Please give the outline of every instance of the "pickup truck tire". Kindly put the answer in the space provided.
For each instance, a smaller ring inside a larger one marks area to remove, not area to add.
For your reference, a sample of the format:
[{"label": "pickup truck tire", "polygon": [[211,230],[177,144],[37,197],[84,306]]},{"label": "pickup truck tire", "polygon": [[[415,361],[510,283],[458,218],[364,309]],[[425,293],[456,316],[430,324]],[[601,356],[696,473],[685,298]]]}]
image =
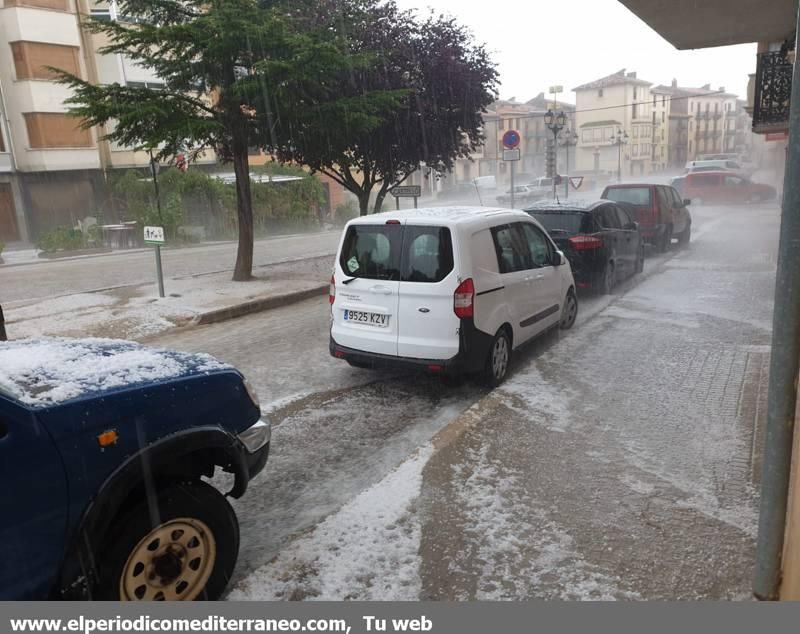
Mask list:
[{"label": "pickup truck tire", "polygon": [[239,548],[239,527],[234,511],[224,496],[213,487],[201,481],[170,484],[159,490],[152,501],[143,500],[120,518],[108,533],[111,537],[102,554],[95,597],[104,600],[216,600],[222,595],[234,570]]}]

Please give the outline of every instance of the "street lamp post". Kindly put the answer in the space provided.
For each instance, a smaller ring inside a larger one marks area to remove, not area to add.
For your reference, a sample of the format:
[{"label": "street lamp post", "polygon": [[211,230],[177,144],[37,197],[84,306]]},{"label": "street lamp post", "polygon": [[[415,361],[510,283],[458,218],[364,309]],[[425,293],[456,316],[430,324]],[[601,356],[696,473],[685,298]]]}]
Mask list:
[{"label": "street lamp post", "polygon": [[[552,110],[548,110],[544,116],[544,122],[546,126],[553,134],[553,143],[554,153],[557,146],[558,134],[567,125],[567,118],[564,112],[560,110],[556,115]],[[553,183],[553,199],[555,200],[557,196],[556,191],[556,170],[554,164],[552,177]]]},{"label": "street lamp post", "polygon": [[565,186],[565,198],[568,198],[569,188],[570,162],[569,161],[569,148],[572,146],[576,146],[578,141],[578,135],[571,129],[567,128],[567,129],[562,137],[561,145],[565,148],[566,175]]},{"label": "street lamp post", "polygon": [[622,146],[627,144],[628,140],[628,136],[627,133],[620,129],[618,129],[616,135],[611,137],[611,144],[618,146],[618,182],[621,182],[621,150]]}]

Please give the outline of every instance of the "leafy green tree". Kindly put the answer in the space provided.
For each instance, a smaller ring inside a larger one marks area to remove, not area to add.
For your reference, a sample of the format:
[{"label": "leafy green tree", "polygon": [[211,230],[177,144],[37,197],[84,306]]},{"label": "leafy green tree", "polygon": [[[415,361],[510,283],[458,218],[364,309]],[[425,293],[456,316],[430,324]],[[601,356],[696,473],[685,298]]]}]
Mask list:
[{"label": "leafy green tree", "polygon": [[475,42],[470,32],[450,17],[431,15],[419,20],[412,12],[400,10],[393,0],[320,0],[297,3],[296,13],[301,14],[309,29],[326,28],[336,31],[344,41],[343,58],[368,57],[373,63],[345,69],[327,80],[338,85],[341,106],[349,110],[367,93],[393,94],[399,101],[377,126],[357,125],[361,113],[319,108],[312,95],[299,100],[291,85],[273,92],[274,108],[283,110],[274,134],[267,147],[280,161],[301,163],[332,178],[358,197],[361,216],[368,213],[370,197],[375,190],[374,211],[379,211],[390,189],[406,180],[422,164],[439,172],[451,171],[457,158],[467,157],[483,143],[482,113],[496,98],[497,71],[485,48]]},{"label": "leafy green tree", "polygon": [[[121,54],[150,70],[164,83],[159,87],[137,87],[117,84],[95,85],[60,70],[60,79],[75,91],[68,101],[71,114],[82,119],[83,127],[103,126],[106,138],[125,146],[155,151],[162,160],[188,150],[191,156],[212,148],[221,160],[232,162],[236,178],[236,194],[239,243],[233,280],[249,280],[252,275],[253,245],[253,213],[248,147],[272,144],[287,146],[291,143],[279,136],[307,122],[293,114],[289,128],[280,123],[295,106],[303,116],[329,120],[344,111],[353,130],[360,133],[379,124],[383,115],[397,105],[396,95],[366,92],[354,101],[350,95],[340,95],[328,78],[368,65],[369,59],[358,55],[343,57],[338,35],[330,29],[311,29],[294,14],[292,0],[263,2],[255,0],[119,0],[118,8],[125,21],[92,21],[89,28],[110,38],[101,54]],[[277,112],[271,94],[275,90],[291,95],[294,101],[282,102]],[[304,107],[307,101],[313,102],[314,108]]]}]

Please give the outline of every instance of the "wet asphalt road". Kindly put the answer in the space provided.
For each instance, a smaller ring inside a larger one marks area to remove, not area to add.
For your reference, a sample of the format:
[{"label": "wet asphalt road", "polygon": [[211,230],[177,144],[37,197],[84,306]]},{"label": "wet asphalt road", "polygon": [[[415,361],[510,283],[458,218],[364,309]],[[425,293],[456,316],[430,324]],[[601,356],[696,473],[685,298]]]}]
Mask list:
[{"label": "wet asphalt road", "polygon": [[[162,336],[149,343],[191,351],[208,352],[240,369],[258,390],[263,407],[274,423],[272,451],[267,467],[251,484],[246,495],[234,504],[241,523],[241,553],[233,585],[249,572],[273,558],[296,533],[309,529],[366,488],[379,481],[465,409],[481,399],[489,391],[471,380],[457,387],[444,387],[437,377],[355,369],[328,354],[329,307],[326,296],[236,320]],[[644,276],[656,273],[671,254],[647,259],[645,273],[621,284],[617,294],[609,296],[582,295],[577,326],[564,337],[571,337],[621,293],[636,286]],[[555,334],[525,348],[516,355],[515,368],[520,369],[539,353],[540,346],[563,335]],[[702,229],[703,219],[698,217],[696,228]]]}]

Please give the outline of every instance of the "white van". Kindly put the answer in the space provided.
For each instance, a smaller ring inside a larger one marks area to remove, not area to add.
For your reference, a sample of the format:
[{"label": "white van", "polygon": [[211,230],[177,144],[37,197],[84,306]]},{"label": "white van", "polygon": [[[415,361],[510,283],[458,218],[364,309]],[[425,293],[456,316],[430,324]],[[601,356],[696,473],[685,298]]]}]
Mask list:
[{"label": "white van", "polygon": [[728,159],[717,159],[713,160],[700,160],[690,161],[686,163],[685,170],[686,173],[697,171],[730,170],[730,171],[741,172],[743,171],[741,164],[734,160]]},{"label": "white van", "polygon": [[501,209],[447,207],[386,212],[353,219],[346,225],[339,245],[330,286],[331,321],[330,354],[358,367],[395,366],[416,368],[436,373],[481,372],[488,383],[495,386],[505,378],[512,350],[551,327],[571,328],[579,309],[570,265],[541,226],[525,212]]}]

